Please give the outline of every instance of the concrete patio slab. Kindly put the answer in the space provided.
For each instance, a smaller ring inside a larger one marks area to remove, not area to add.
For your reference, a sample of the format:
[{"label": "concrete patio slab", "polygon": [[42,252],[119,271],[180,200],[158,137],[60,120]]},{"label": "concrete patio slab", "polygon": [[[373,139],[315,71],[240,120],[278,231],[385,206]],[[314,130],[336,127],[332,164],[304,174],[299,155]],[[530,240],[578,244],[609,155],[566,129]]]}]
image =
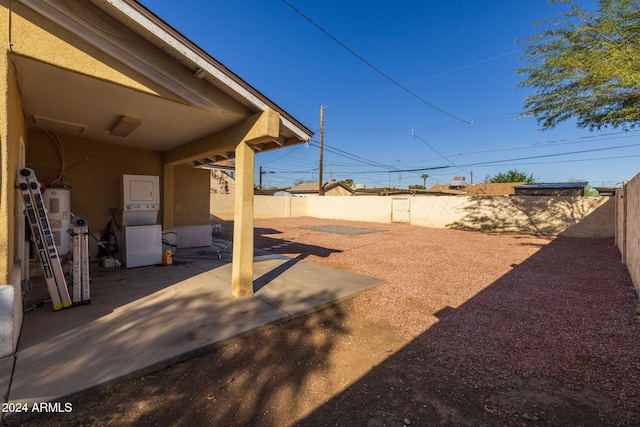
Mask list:
[{"label": "concrete patio slab", "polygon": [[238,299],[230,295],[231,264],[219,258],[215,249],[207,250],[182,250],[172,266],[154,266],[131,269],[98,269],[92,272],[91,304],[57,312],[47,306],[26,313],[14,370],[12,358],[0,359],[0,385],[5,389],[11,384],[7,401],[18,403],[62,402],[66,396],[115,381],[145,374],[218,347],[260,327],[323,308],[379,284],[381,280],[278,255],[257,255],[254,261],[254,296]]},{"label": "concrete patio slab", "polygon": [[14,365],[14,356],[8,356],[0,359],[0,392],[3,399],[2,401],[6,403],[7,399]]}]

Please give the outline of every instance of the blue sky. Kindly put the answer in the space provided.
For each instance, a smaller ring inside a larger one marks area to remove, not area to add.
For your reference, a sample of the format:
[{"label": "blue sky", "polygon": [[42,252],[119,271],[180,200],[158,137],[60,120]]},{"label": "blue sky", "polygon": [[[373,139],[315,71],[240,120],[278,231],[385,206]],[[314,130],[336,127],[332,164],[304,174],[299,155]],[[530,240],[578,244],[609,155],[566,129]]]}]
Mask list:
[{"label": "blue sky", "polygon": [[[259,166],[264,167],[263,186],[287,187],[297,180],[318,180],[319,106],[325,105],[324,179],[350,179],[368,186],[393,186],[401,188],[422,183],[421,174],[428,173],[427,186],[450,182],[452,176],[465,175],[468,182],[483,182],[485,178],[513,168],[534,176],[540,182],[559,182],[582,178],[595,186],[613,186],[640,173],[640,133],[612,129],[590,132],[567,122],[552,130],[540,131],[534,117],[520,117],[529,89],[515,89],[521,78],[514,70],[525,65],[518,40],[540,30],[531,23],[564,10],[565,6],[540,0],[437,1],[433,0],[371,1],[351,0],[287,1],[355,53],[349,52],[281,0],[196,1],[142,0],[143,4],[315,132],[310,144],[256,155],[256,184]],[[576,1],[588,10],[594,7],[593,1]],[[406,170],[447,166],[441,169],[413,171]],[[399,88],[390,78],[411,92]]]}]

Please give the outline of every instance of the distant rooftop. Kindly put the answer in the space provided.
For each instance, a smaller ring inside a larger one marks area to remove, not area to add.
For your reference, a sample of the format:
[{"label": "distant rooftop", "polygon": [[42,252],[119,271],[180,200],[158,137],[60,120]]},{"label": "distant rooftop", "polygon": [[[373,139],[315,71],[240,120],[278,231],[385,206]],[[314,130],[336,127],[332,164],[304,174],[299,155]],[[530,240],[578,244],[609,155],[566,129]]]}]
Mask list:
[{"label": "distant rooftop", "polygon": [[567,182],[563,183],[537,183],[516,185],[514,188],[521,189],[560,189],[579,188],[583,188],[587,186],[589,182]]},{"label": "distant rooftop", "polygon": [[477,184],[468,184],[465,188],[460,190],[456,189],[451,189],[449,184],[436,184],[429,189],[432,191],[440,191],[449,194],[454,194],[474,196],[485,195],[512,195],[515,193],[514,186],[524,184],[524,182],[496,183],[486,183],[482,182]]}]

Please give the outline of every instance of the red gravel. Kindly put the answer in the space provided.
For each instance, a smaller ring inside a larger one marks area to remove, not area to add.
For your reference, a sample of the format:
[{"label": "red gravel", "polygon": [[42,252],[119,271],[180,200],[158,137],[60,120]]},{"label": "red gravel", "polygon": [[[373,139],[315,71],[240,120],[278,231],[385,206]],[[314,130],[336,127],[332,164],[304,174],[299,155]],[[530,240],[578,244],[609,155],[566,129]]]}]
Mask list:
[{"label": "red gravel", "polygon": [[[477,385],[494,386],[512,383],[518,378],[543,378],[558,381],[570,389],[585,388],[603,393],[624,408],[640,412],[640,324],[635,314],[637,300],[629,276],[612,239],[571,239],[509,234],[489,234],[417,227],[400,224],[376,224],[304,218],[257,220],[256,247],[270,246],[275,239],[298,243],[274,251],[307,260],[384,279],[387,283],[361,295],[353,301],[353,308],[361,315],[381,324],[394,326],[405,339],[415,338],[414,352],[455,372],[461,370],[474,374],[468,379]],[[298,227],[324,224],[338,224],[385,230],[379,233],[349,236],[306,230]],[[277,229],[279,234],[268,234],[268,229]]]},{"label": "red gravel", "polygon": [[[386,283],[333,307],[258,332],[213,353],[207,354],[147,376],[73,398],[74,413],[37,416],[24,420],[24,425],[128,425],[386,426],[640,426],[640,334],[636,293],[611,239],[575,239],[480,233],[392,224],[377,224],[303,218],[256,220],[256,248],[385,279]],[[378,233],[355,235],[329,234],[300,227],[334,225],[380,229]],[[222,237],[232,239],[232,224],[224,221]]]}]

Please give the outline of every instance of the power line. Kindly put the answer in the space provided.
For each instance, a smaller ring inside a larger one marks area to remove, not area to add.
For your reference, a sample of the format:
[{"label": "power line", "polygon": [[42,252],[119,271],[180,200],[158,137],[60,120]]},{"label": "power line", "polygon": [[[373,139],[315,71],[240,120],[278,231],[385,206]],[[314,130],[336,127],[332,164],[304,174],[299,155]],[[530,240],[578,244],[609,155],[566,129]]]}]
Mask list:
[{"label": "power line", "polygon": [[514,165],[533,165],[546,164],[567,163],[593,161],[613,160],[631,158],[640,157],[640,153],[636,155],[615,156],[609,157],[603,157],[583,159],[558,160],[556,161],[534,162],[511,164]]},{"label": "power line", "polygon": [[463,166],[473,166],[488,165],[500,163],[540,158],[544,158],[561,156],[575,154],[579,154],[591,152],[605,151],[608,150],[626,148],[640,146],[640,143],[636,144],[632,144],[621,146],[600,148],[596,149],[574,151],[572,152],[559,153],[525,157],[517,158],[513,159],[499,160],[483,162],[470,163]]},{"label": "power line", "polygon": [[[517,49],[504,53],[469,64],[462,66],[427,77],[411,82],[403,84],[405,86],[409,86],[429,80],[444,76],[449,74],[469,68],[504,57],[520,51],[522,49]],[[349,100],[343,101],[337,104],[332,104],[332,107],[340,106],[382,94],[395,90],[398,87],[392,87],[394,88],[387,89],[374,93]]]},{"label": "power line", "polygon": [[[397,169],[385,164],[370,160],[364,158],[359,156],[334,147],[329,146],[326,144],[324,144],[324,149],[334,154],[362,163],[366,164],[370,166],[375,166],[384,168],[389,169]],[[309,145],[319,148],[319,145],[314,143],[314,142],[310,140]]]},{"label": "power line", "polygon": [[415,133],[415,132],[412,128],[412,134],[413,136],[421,141],[437,154],[443,159],[450,163],[452,165],[461,170],[465,172],[468,172],[450,160],[425,141],[425,140]]},{"label": "power line", "polygon": [[[328,127],[324,129],[326,133],[353,134],[397,135],[408,135],[408,128],[347,128],[345,127],[339,128]],[[505,114],[478,119],[473,121],[473,128],[496,125],[514,122],[517,113]],[[414,127],[415,131],[433,133],[457,130],[465,128],[469,128],[469,122],[463,122],[465,124],[449,122],[447,123],[430,125],[428,126]]]},{"label": "power line", "polygon": [[331,39],[346,50],[355,57],[389,81],[407,93],[411,95],[426,105],[437,111],[454,119],[469,124],[473,123],[471,121],[465,120],[449,113],[446,111],[434,105],[418,95],[376,67],[330,33],[286,0],[282,0],[284,3]]},{"label": "power line", "polygon": [[[571,152],[560,153],[541,155],[499,160],[463,164],[462,167],[483,166],[488,166],[503,163],[507,163],[524,160],[555,157],[568,155],[602,151],[627,148],[640,146],[640,143],[636,144],[631,144],[627,145],[594,149],[573,151]],[[390,171],[382,171],[385,172],[413,172],[425,170],[429,170],[449,168],[452,166],[429,167],[408,169],[398,169]],[[381,171],[366,171],[372,173]],[[571,160],[575,162],[579,160]]]}]

